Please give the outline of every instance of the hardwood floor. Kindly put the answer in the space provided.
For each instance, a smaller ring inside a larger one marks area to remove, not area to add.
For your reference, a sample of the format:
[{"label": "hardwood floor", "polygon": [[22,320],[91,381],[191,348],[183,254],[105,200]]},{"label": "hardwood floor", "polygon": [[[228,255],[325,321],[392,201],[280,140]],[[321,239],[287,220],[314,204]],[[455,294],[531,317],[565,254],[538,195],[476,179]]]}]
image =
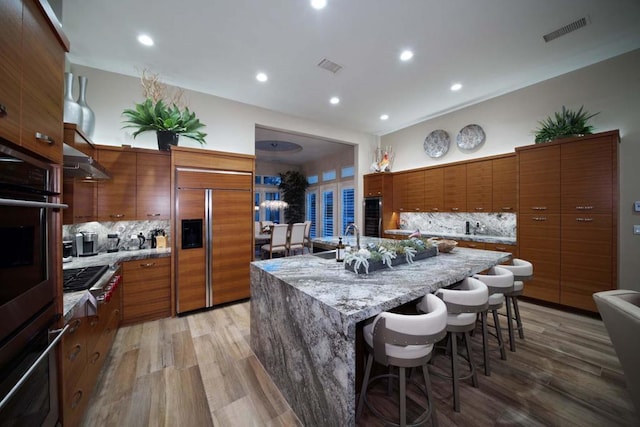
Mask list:
[{"label": "hardwood floor", "polygon": [[[243,302],[179,318],[170,318],[121,328],[102,372],[83,423],[88,426],[296,426],[301,424],[251,351],[249,344],[249,302]],[[461,389],[461,413],[453,412],[450,381],[431,374],[439,426],[631,426],[640,424],[627,391],[622,371],[601,320],[520,301],[526,339],[517,341],[517,352],[508,352],[508,361],[501,361],[496,347],[491,351],[491,377],[485,377],[479,369],[479,388],[473,388],[469,381],[463,381]],[[411,387],[408,394],[414,399],[408,406],[410,418],[424,403]],[[370,401],[395,413],[396,409],[385,395],[381,402],[374,388]],[[383,426],[365,409],[359,426]],[[472,338],[475,361],[481,362],[481,333]],[[447,356],[435,356],[434,366],[447,369]],[[418,381],[420,371],[413,374]]]}]

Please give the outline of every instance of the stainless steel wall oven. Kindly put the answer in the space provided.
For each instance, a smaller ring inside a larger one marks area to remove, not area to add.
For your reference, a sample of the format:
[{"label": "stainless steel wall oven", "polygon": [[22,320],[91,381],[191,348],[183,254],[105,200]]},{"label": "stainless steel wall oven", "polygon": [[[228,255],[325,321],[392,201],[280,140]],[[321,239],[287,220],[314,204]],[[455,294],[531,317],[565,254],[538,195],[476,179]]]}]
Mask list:
[{"label": "stainless steel wall oven", "polygon": [[57,381],[55,347],[63,331],[51,331],[60,316],[55,303],[57,266],[51,258],[51,237],[53,230],[53,212],[65,206],[60,204],[54,167],[29,155],[2,144],[0,139],[0,235],[2,239],[0,246],[0,425],[54,425],[58,420]]}]

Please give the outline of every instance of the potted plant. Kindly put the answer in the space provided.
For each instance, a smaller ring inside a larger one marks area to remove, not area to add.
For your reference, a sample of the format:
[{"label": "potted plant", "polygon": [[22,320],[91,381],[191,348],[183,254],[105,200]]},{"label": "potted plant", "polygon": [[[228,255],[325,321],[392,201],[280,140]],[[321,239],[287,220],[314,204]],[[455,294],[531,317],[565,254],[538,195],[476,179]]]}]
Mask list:
[{"label": "potted plant", "polygon": [[553,117],[548,117],[544,120],[539,122],[540,126],[535,132],[535,143],[549,142],[556,139],[574,136],[582,136],[588,134],[592,134],[593,126],[587,125],[587,121],[599,113],[591,114],[583,110],[583,105],[576,111],[569,110],[563,106],[561,112],[556,112]]},{"label": "potted plant", "polygon": [[279,174],[281,179],[278,189],[282,190],[283,199],[288,205],[286,212],[288,223],[304,222],[305,214],[305,192],[309,185],[305,175],[298,171],[287,171],[287,172]]},{"label": "potted plant", "polygon": [[200,131],[205,125],[201,123],[194,113],[187,106],[182,110],[175,104],[169,106],[161,99],[154,103],[152,99],[148,98],[143,102],[135,105],[135,109],[125,109],[122,114],[128,119],[123,122],[127,124],[124,128],[138,128],[133,134],[134,138],[143,132],[156,131],[158,142],[158,146],[160,150],[169,150],[169,145],[177,145],[179,134],[195,140],[201,144],[206,144],[205,140],[206,134]]}]

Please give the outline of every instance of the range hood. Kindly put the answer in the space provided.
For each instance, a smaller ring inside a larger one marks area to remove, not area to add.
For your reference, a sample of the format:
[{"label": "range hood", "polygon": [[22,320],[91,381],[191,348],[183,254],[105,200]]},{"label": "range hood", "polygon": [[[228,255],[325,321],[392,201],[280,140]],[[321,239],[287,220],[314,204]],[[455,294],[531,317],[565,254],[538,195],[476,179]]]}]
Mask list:
[{"label": "range hood", "polygon": [[107,171],[94,159],[86,154],[67,144],[63,144],[63,174],[66,176],[88,178],[98,180],[106,180],[111,178]]}]

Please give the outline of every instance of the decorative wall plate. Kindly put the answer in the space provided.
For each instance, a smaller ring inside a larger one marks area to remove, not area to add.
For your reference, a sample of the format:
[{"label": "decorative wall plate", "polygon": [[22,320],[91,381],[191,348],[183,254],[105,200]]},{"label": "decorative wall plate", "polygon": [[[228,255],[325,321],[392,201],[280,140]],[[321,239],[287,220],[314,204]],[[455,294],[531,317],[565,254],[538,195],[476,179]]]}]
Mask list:
[{"label": "decorative wall plate", "polygon": [[433,131],[425,138],[424,145],[424,150],[426,154],[433,158],[438,158],[442,156],[448,152],[449,147],[450,143],[450,139],[449,135],[446,131],[438,129]]},{"label": "decorative wall plate", "polygon": [[461,129],[457,136],[457,144],[460,149],[465,150],[473,150],[484,142],[486,137],[483,129],[479,125],[475,124],[471,124],[466,126]]}]

